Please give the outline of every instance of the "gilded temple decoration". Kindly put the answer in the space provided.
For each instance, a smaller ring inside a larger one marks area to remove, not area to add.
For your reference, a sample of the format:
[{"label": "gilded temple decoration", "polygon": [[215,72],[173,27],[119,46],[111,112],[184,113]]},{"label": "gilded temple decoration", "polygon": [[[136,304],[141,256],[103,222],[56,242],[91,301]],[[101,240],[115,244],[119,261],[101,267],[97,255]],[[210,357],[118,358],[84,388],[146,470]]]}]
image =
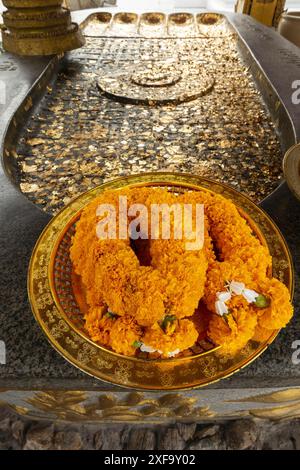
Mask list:
[{"label": "gilded temple decoration", "polygon": [[3,13],[4,28],[2,34],[3,48],[9,52],[26,56],[58,54],[67,51],[80,47],[84,44],[84,40],[77,24],[71,21],[71,17],[70,10],[62,6],[63,0],[49,0],[46,2],[43,0],[4,0],[3,3],[9,9]]}]

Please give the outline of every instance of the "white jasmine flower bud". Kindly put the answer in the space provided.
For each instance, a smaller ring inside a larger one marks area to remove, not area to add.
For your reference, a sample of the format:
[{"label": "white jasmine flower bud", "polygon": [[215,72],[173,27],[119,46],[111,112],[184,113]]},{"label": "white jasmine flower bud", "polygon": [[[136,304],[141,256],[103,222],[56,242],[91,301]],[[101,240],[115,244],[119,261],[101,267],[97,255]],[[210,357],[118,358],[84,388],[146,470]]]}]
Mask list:
[{"label": "white jasmine flower bud", "polygon": [[216,301],[215,304],[216,313],[221,316],[228,314],[228,309],[225,303],[219,300],[220,301]]},{"label": "white jasmine flower bud", "polygon": [[224,292],[217,292],[217,299],[222,302],[226,302],[230,300],[231,298],[231,293],[227,291],[222,291]]},{"label": "white jasmine flower bud", "polygon": [[253,303],[259,295],[256,291],[249,289],[244,289],[242,293],[243,297],[246,299],[248,303]]},{"label": "white jasmine flower bud", "polygon": [[140,347],[140,350],[143,352],[149,353],[153,353],[156,352],[156,348],[155,350],[153,347],[145,345],[146,344],[142,344]]},{"label": "white jasmine flower bud", "polygon": [[169,357],[173,357],[179,353],[180,351],[180,349],[176,348],[178,349],[173,350],[175,351],[169,352],[168,352],[167,356]]},{"label": "white jasmine flower bud", "polygon": [[243,291],[245,288],[245,284],[241,282],[231,281],[229,285],[230,291],[236,295],[241,295]]}]

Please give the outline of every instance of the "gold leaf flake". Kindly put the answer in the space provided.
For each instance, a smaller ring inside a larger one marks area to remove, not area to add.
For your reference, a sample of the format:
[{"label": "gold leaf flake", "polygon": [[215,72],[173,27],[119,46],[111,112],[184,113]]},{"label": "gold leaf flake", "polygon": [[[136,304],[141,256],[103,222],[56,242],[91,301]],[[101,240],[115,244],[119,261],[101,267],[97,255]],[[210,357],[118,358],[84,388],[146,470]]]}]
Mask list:
[{"label": "gold leaf flake", "polygon": [[44,143],[44,139],[40,138],[32,138],[27,140],[27,144],[32,145],[30,146],[35,146],[40,145]]}]

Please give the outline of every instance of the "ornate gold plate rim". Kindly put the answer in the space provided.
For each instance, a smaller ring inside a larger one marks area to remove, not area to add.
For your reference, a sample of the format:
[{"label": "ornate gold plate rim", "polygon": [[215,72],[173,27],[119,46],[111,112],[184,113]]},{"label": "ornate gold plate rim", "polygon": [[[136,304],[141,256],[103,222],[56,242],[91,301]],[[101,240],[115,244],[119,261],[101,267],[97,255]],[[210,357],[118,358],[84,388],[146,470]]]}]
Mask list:
[{"label": "ornate gold plate rim", "polygon": [[132,186],[174,186],[198,190],[202,188],[214,191],[232,199],[252,220],[258,227],[267,242],[273,258],[273,274],[285,283],[293,297],[294,277],[291,256],[285,240],[277,227],[267,214],[247,197],[228,186],[205,178],[184,173],[145,173],[138,175],[133,175],[110,181],[83,194],[74,199],[50,221],[40,236],[33,251],[28,273],[28,293],[34,315],[52,346],[66,359],[82,371],[103,381],[129,388],[149,390],[179,390],[196,388],[210,384],[231,375],[252,362],[271,344],[278,334],[278,330],[274,331],[268,340],[262,343],[250,342],[239,354],[232,358],[224,358],[217,354],[216,349],[202,355],[177,359],[143,361],[115,354],[90,342],[75,331],[61,314],[55,304],[50,287],[48,271],[52,250],[66,224],[91,200],[106,189],[116,189]]},{"label": "ornate gold plate rim", "polygon": [[288,149],[284,156],[283,163],[283,170],[285,178],[290,189],[295,196],[300,199],[300,143],[294,145]]}]

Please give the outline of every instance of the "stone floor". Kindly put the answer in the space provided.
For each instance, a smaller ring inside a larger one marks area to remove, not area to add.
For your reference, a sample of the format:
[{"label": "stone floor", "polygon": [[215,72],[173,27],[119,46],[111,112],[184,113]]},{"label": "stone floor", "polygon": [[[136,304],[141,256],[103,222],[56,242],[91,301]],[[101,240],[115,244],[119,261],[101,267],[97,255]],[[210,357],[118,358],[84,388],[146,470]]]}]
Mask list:
[{"label": "stone floor", "polygon": [[77,450],[81,449],[104,450],[134,450],[138,449],[155,450],[178,450],[187,449],[194,450],[217,449],[263,449],[300,450],[300,419],[273,422],[261,420],[241,420],[204,424],[178,424],[169,426],[117,425],[90,425],[55,423],[44,421],[38,422],[16,416],[3,406],[0,410],[0,450],[12,449],[17,450]]}]

